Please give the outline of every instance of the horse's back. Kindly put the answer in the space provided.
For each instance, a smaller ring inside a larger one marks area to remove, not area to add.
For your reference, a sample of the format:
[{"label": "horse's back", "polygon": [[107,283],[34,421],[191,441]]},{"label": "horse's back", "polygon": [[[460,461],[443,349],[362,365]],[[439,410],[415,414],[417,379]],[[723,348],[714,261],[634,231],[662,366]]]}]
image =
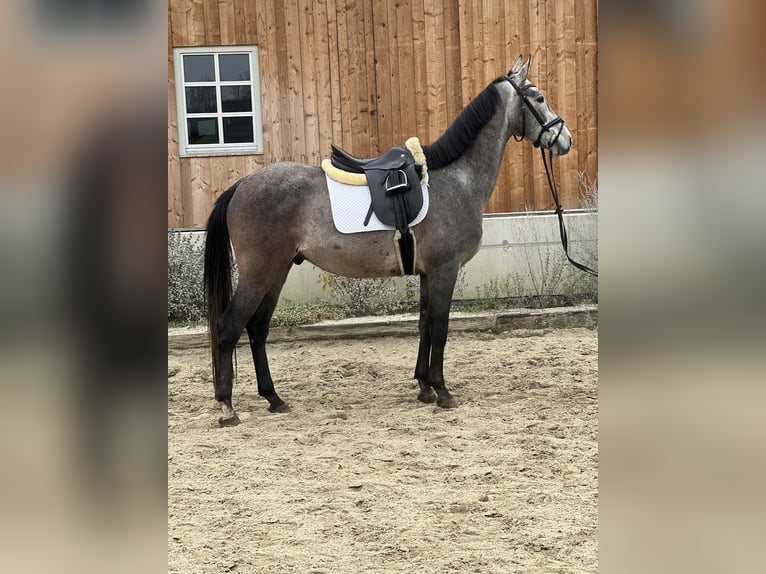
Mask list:
[{"label": "horse's back", "polygon": [[237,192],[231,202],[229,209],[230,222],[234,223],[240,218],[247,220],[271,219],[277,216],[283,216],[304,206],[320,200],[322,195],[326,195],[326,185],[321,168],[290,162],[280,162],[260,169],[241,179],[238,184]]},{"label": "horse's back", "polygon": [[242,178],[238,183],[238,201],[268,201],[272,197],[286,201],[292,200],[297,201],[305,200],[323,186],[326,188],[323,173],[319,167],[292,162],[279,162],[264,167]]}]

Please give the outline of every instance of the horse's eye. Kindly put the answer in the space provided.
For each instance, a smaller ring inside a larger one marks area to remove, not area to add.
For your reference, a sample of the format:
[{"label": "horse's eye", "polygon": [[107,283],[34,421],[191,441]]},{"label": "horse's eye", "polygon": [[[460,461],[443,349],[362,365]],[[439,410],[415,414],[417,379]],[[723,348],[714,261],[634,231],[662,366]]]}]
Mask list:
[{"label": "horse's eye", "polygon": [[544,96],[541,95],[536,98],[536,99],[538,103],[543,103],[544,101]]}]

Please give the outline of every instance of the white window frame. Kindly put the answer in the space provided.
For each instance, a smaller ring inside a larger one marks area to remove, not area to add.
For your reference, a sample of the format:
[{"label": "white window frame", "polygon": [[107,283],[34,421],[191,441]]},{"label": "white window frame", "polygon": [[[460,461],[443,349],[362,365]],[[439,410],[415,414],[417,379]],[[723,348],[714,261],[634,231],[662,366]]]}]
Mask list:
[{"label": "white window frame", "polygon": [[[263,140],[259,63],[257,46],[219,46],[217,47],[186,47],[174,48],[174,64],[176,97],[179,153],[182,157],[206,155],[263,154]],[[189,144],[187,117],[217,117],[219,138],[223,140],[223,118],[250,115],[246,112],[222,112],[221,107],[221,86],[249,85],[251,90],[254,143]],[[226,82],[219,79],[217,54],[248,54],[250,61],[250,81]],[[184,81],[183,55],[214,55],[216,74],[215,82],[197,83]],[[214,113],[186,114],[186,87],[203,86],[215,86],[216,90],[218,110]]]}]

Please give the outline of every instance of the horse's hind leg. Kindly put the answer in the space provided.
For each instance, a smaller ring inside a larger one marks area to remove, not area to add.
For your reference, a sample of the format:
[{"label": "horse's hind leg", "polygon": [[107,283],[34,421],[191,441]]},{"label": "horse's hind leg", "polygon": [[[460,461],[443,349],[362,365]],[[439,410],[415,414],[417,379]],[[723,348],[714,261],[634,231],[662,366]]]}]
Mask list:
[{"label": "horse's hind leg", "polygon": [[215,397],[222,409],[222,415],[219,419],[220,426],[233,426],[240,422],[233,408],[232,401],[233,374],[232,359],[233,351],[249,317],[251,317],[258,306],[263,295],[255,292],[248,292],[241,281],[239,286],[231,301],[218,321],[218,346],[217,375],[214,383]]},{"label": "horse's hind leg", "polygon": [[265,346],[269,331],[269,325],[287,274],[281,281],[274,285],[264,297],[255,313],[247,323],[247,328],[256,374],[259,394],[269,401],[269,412],[289,412],[289,407],[276,393],[270,371]]}]

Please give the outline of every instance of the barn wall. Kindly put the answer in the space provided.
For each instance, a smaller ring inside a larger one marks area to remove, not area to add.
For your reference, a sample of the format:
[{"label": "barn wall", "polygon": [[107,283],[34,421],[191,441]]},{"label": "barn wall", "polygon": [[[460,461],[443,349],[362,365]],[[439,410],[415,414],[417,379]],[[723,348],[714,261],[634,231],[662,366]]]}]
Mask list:
[{"label": "barn wall", "polygon": [[[437,139],[461,109],[492,80],[507,71],[520,53],[534,57],[530,78],[543,89],[557,112],[565,118],[574,138],[574,148],[556,166],[565,208],[578,207],[577,171],[585,171],[592,180],[597,174],[596,56],[597,0],[487,0],[481,1],[419,0],[169,0],[168,103],[168,226],[173,227],[202,227],[215,198],[239,178],[263,166],[283,159],[318,165],[334,142],[360,156],[373,155],[416,134],[425,144]],[[252,45],[259,46],[265,154],[179,158],[172,48],[184,46]],[[538,152],[530,145],[511,142],[487,213],[550,209],[552,205]]]}]

